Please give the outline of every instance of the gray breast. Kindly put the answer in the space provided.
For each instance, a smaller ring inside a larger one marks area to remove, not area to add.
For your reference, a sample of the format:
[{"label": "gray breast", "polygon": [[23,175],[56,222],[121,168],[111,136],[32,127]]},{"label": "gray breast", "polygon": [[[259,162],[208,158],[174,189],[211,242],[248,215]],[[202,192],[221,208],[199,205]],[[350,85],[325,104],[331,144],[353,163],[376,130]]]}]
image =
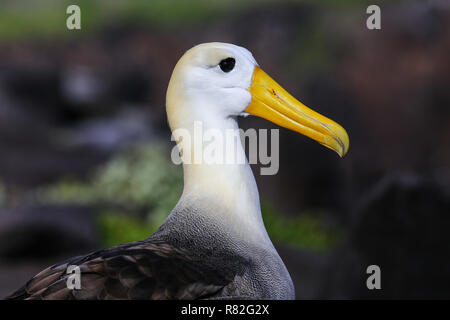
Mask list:
[{"label": "gray breast", "polygon": [[295,292],[291,278],[283,262],[270,242],[255,242],[236,235],[229,224],[225,221],[221,221],[214,212],[206,212],[196,206],[182,206],[178,205],[165,222],[150,239],[162,240],[189,251],[198,258],[209,261],[218,272],[232,272],[236,275],[233,281],[219,292],[214,298],[218,299],[229,298],[269,299],[295,299]]}]

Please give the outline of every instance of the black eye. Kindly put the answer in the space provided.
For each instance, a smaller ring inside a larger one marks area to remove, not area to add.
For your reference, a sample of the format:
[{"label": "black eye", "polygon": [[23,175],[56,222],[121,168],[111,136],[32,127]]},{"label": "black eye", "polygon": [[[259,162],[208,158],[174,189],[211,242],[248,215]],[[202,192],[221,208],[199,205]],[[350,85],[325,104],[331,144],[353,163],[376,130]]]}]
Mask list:
[{"label": "black eye", "polygon": [[235,59],[230,57],[230,58],[223,59],[219,64],[220,67],[223,72],[229,72],[234,68],[235,64]]}]

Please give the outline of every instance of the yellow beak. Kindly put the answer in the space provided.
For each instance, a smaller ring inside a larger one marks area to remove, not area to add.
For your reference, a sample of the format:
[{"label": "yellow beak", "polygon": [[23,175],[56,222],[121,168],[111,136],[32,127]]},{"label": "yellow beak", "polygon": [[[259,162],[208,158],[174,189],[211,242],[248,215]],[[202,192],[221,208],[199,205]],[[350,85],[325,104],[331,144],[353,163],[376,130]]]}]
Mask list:
[{"label": "yellow beak", "polygon": [[309,137],[336,152],[342,157],[347,153],[349,146],[349,139],[345,129],[335,122],[310,109],[293,97],[261,69],[256,65],[254,72],[251,86],[249,90],[252,95],[252,103],[246,108],[245,112],[261,117],[278,125],[297,132]]}]

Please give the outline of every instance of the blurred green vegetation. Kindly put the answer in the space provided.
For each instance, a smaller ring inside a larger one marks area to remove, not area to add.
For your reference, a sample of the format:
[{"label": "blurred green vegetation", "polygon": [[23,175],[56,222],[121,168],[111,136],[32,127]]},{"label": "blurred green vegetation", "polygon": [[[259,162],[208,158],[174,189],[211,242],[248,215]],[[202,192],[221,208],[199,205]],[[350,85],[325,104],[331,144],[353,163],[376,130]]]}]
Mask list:
[{"label": "blurred green vegetation", "polygon": [[[262,213],[266,228],[271,239],[275,242],[313,251],[326,251],[330,249],[339,242],[341,237],[339,232],[329,230],[324,227],[323,222],[319,217],[311,214],[303,215],[297,218],[287,218],[279,215],[281,214],[274,210],[273,206],[266,204],[262,209]],[[107,247],[132,241],[142,240],[148,237],[156,231],[162,222],[158,222],[153,219],[147,221],[138,217],[130,216],[126,216],[122,213],[114,212],[104,212],[98,216],[98,223],[101,236],[103,241],[103,245]]]},{"label": "blurred green vegetation", "polygon": [[[157,229],[172,210],[181,195],[183,185],[182,168],[174,165],[168,158],[169,152],[159,144],[146,144],[126,149],[99,169],[87,183],[75,180],[65,180],[37,191],[37,197],[41,202],[53,204],[73,204],[94,206],[99,211],[98,224],[105,246],[110,246],[126,242],[145,239]],[[304,215],[297,218],[287,218],[277,212],[271,204],[266,201],[262,207],[263,218],[268,232],[273,241],[313,250],[326,250],[335,244],[338,239],[337,235],[324,227],[320,217],[314,214]]]},{"label": "blurred green vegetation", "polygon": [[85,0],[72,1],[66,0],[3,1],[0,5],[0,39],[7,39],[18,38],[27,36],[67,34],[66,23],[67,16],[66,9],[71,4],[80,5],[82,26],[80,32],[92,31],[113,21],[132,21],[152,24],[167,27],[172,25],[203,22],[207,19],[214,19],[221,15],[229,13],[239,7],[244,6],[243,2],[235,0],[226,1],[212,0],[171,1],[165,0],[135,0],[131,1],[121,0],[99,0],[95,1]]},{"label": "blurred green vegetation", "polygon": [[265,226],[271,239],[279,243],[290,245],[301,248],[317,251],[325,251],[330,249],[340,241],[342,235],[340,230],[333,230],[325,226],[325,224],[321,216],[315,212],[306,212],[297,217],[287,217],[278,212],[273,205],[266,200],[262,204],[261,210]]},{"label": "blurred green vegetation", "polygon": [[123,0],[77,0],[31,0],[27,1],[13,0],[3,0],[0,4],[0,39],[15,39],[24,37],[43,36],[52,36],[60,34],[67,35],[66,22],[67,17],[66,8],[73,3],[80,6],[81,10],[82,30],[70,33],[74,35],[81,32],[93,31],[114,21],[132,21],[166,27],[187,24],[205,23],[226,15],[230,15],[239,11],[256,7],[297,3],[308,3],[320,6],[344,7],[348,8],[371,4],[366,0],[322,0],[318,1],[310,0],[258,0],[245,2],[237,0],[222,1],[218,0],[135,0],[131,1]]},{"label": "blurred green vegetation", "polygon": [[90,181],[84,182],[71,179],[66,179],[49,187],[38,190],[37,195],[41,201],[52,203],[73,203],[83,205],[92,205],[102,207],[116,207],[126,211],[141,213],[151,212],[150,217],[158,223],[162,222],[174,206],[182,193],[183,180],[182,169],[177,167],[168,159],[166,149],[160,145],[152,143],[124,149],[119,155],[108,162],[95,173]]},{"label": "blurred green vegetation", "polygon": [[126,216],[120,213],[112,211],[107,212],[102,212],[99,216],[97,220],[101,237],[103,242],[104,247],[108,247],[128,242],[142,240],[147,238],[156,231],[160,224],[157,224],[155,220],[146,221],[140,218],[133,216]]},{"label": "blurred green vegetation", "polygon": [[336,55],[333,51],[335,47],[331,47],[327,38],[327,35],[321,27],[316,25],[308,25],[303,28],[308,28],[299,33],[299,37],[295,41],[295,48],[292,52],[292,69],[305,73],[310,72],[317,73],[318,70],[330,70],[330,68],[336,64],[335,59]]}]

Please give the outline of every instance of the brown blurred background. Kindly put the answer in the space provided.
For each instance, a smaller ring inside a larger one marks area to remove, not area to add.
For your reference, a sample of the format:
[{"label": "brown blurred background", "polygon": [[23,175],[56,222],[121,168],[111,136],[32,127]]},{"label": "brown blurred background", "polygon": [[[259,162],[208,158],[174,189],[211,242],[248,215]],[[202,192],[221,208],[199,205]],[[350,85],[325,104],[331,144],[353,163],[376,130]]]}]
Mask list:
[{"label": "brown blurred background", "polygon": [[[182,168],[170,163],[170,133],[165,116],[165,93],[172,69],[183,52],[196,44],[213,41],[228,42],[249,48],[262,68],[302,102],[343,125],[349,133],[351,146],[348,156],[342,160],[330,151],[300,135],[280,128],[280,170],[276,176],[257,176],[266,226],[293,278],[299,299],[414,298],[450,298],[450,6],[448,1],[251,1],[111,1],[3,0],[0,4],[0,298],[10,293],[43,268],[62,259],[126,241],[142,239],[150,235],[170,211],[182,191]],[[69,4],[80,5],[82,30],[69,31],[66,27],[66,9]],[[381,30],[368,30],[366,8],[371,3],[381,7]],[[373,263],[381,267],[381,290],[368,290],[366,268]],[[274,128],[271,123],[250,116],[239,121],[242,128]]]}]

